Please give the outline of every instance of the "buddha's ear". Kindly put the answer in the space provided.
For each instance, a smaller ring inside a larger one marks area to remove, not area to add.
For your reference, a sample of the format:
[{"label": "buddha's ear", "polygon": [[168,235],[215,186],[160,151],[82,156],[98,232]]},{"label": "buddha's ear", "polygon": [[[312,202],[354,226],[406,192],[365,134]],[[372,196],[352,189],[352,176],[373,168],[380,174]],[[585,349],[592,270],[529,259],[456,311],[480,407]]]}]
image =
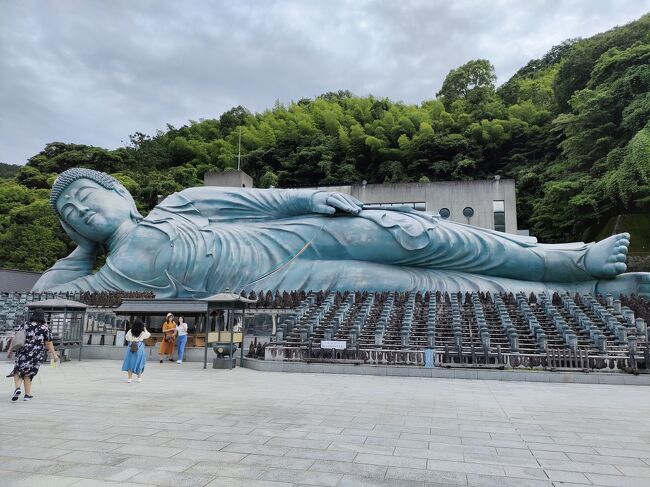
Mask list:
[{"label": "buddha's ear", "polygon": [[130,202],[131,206],[131,216],[134,221],[140,221],[144,218],[139,212],[135,203],[135,201],[130,193],[121,183],[118,182],[114,184],[114,190],[122,197],[126,200]]},{"label": "buddha's ear", "polygon": [[121,183],[118,182],[114,184],[114,190],[121,196],[127,198],[132,198],[131,194],[130,193]]}]

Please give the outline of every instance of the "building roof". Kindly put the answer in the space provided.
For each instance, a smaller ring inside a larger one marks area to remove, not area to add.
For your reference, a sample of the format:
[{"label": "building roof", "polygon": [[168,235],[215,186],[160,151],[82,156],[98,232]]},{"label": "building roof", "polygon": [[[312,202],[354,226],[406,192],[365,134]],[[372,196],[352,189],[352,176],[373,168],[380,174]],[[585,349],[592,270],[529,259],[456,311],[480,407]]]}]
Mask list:
[{"label": "building roof", "polygon": [[0,268],[0,292],[29,292],[40,277],[42,273],[28,271]]},{"label": "building roof", "polygon": [[203,314],[207,312],[208,306],[208,302],[191,299],[132,299],[128,298],[122,300],[122,304],[115,310],[115,314],[164,315],[169,312],[176,315],[189,314]]},{"label": "building roof", "polygon": [[31,302],[24,305],[29,308],[41,308],[46,309],[59,308],[63,309],[67,308],[76,309],[84,309],[88,308],[88,305],[75,301],[68,300],[60,298],[56,298],[52,299],[49,299]]}]

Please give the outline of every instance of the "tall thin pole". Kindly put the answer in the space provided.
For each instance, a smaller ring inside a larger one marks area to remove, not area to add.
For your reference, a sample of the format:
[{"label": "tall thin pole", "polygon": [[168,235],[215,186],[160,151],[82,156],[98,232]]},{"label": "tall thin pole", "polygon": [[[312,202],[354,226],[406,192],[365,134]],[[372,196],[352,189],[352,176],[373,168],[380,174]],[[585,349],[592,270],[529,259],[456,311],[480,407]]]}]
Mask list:
[{"label": "tall thin pole", "polygon": [[231,371],[233,367],[232,362],[234,357],[233,348],[234,332],[233,327],[234,329],[234,312],[235,308],[233,303],[233,307],[229,311],[228,320],[230,331],[230,350],[228,355],[229,363],[229,368]]},{"label": "tall thin pole", "polygon": [[240,367],[243,367],[243,357],[244,359],[243,349],[245,337],[244,332],[245,334],[245,326],[244,328],[245,320],[245,305],[246,304],[242,303],[242,307],[241,328],[241,333],[240,350]]},{"label": "tall thin pole", "polygon": [[210,307],[208,303],[208,309],[206,310],[205,317],[205,324],[204,322],[205,329],[205,333],[204,354],[204,362],[203,369],[207,369],[207,355],[209,335],[210,312]]},{"label": "tall thin pole", "polygon": [[242,130],[240,125],[239,129],[239,133],[238,152],[238,163],[237,168],[238,172],[240,170],[241,154],[241,136]]}]

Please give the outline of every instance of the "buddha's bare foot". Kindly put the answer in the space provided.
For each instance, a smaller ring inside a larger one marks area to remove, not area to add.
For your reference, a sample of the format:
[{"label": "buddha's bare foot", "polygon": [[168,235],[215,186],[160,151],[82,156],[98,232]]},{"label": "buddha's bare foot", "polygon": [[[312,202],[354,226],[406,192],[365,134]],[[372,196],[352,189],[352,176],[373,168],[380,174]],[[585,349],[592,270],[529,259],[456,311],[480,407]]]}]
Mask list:
[{"label": "buddha's bare foot", "polygon": [[611,279],[624,272],[627,268],[625,263],[630,241],[630,233],[622,233],[614,235],[592,245],[586,255],[585,262],[586,270],[592,275],[597,278]]},{"label": "buddha's bare foot", "polygon": [[628,295],[635,294],[646,299],[650,299],[650,273],[646,272],[634,272],[627,273],[617,276],[613,279],[603,280],[598,281],[596,288],[596,292],[602,294],[610,293],[616,297],[622,294]]}]

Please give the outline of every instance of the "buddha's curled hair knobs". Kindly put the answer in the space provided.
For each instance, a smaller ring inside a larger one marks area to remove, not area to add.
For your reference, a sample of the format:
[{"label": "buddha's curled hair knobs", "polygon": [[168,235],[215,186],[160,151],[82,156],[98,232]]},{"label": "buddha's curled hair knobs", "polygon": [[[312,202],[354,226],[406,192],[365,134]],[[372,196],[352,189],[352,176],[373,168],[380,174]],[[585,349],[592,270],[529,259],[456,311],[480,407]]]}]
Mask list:
[{"label": "buddha's curled hair knobs", "polygon": [[115,189],[116,185],[120,185],[119,181],[109,174],[91,169],[83,168],[73,168],[65,171],[60,174],[55,181],[51,189],[50,202],[53,209],[58,214],[56,203],[58,199],[66,188],[75,181],[83,178],[91,180],[103,187],[109,190]]}]

